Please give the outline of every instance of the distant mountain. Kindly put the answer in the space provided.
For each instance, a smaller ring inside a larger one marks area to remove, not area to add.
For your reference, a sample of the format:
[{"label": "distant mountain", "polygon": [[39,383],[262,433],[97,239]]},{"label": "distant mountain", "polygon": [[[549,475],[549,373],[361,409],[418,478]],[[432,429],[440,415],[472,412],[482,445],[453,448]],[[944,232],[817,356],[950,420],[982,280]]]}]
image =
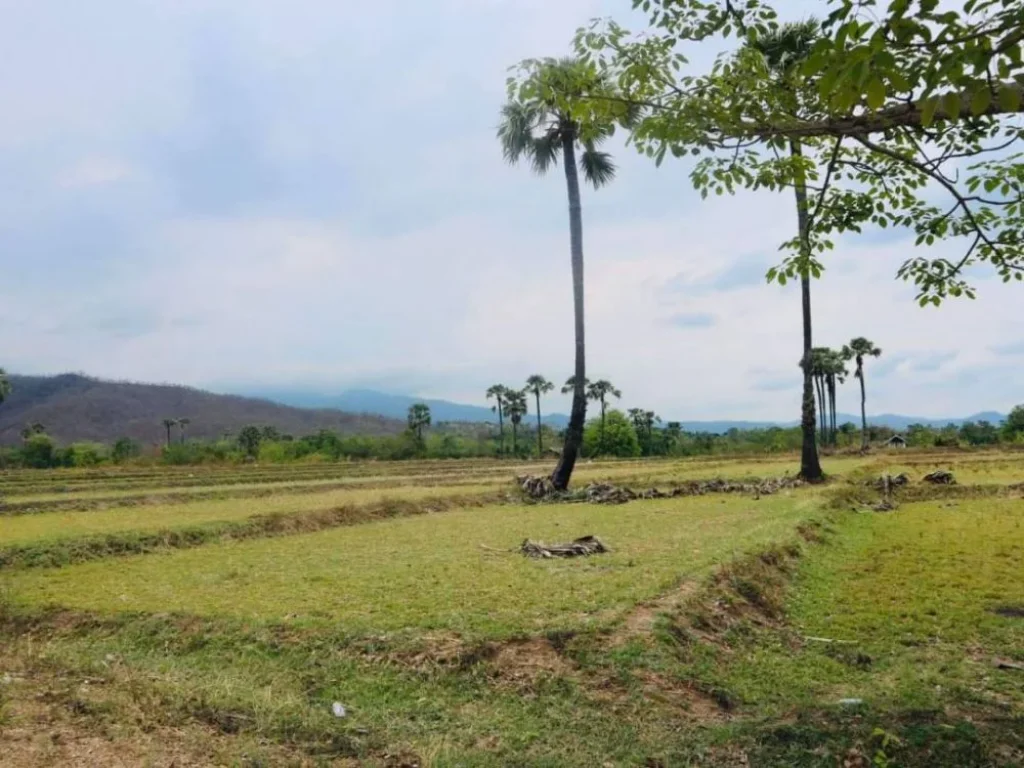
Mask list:
[{"label": "distant mountain", "polygon": [[165,439],[164,419],[188,418],[187,435],[203,438],[217,438],[228,432],[236,433],[245,425],[272,426],[284,433],[300,436],[325,428],[348,434],[395,434],[405,429],[404,418],[399,421],[376,415],[346,413],[336,410],[295,408],[261,399],[231,395],[223,395],[181,386],[106,381],[75,374],[63,374],[55,376],[11,376],[12,394],[0,407],[0,444],[14,444],[20,441],[20,432],[28,423],[41,423],[49,434],[61,442],[84,440],[110,442],[126,435],[143,443],[158,443]]},{"label": "distant mountain", "polygon": [[[437,399],[427,399],[366,389],[349,390],[335,394],[325,394],[307,390],[259,389],[247,393],[287,405],[305,408],[335,408],[354,413],[377,414],[396,419],[405,419],[409,406],[415,403],[426,403],[430,408],[434,422],[455,421],[497,423],[497,415],[487,407],[463,404]],[[1000,423],[1006,416],[996,412],[981,412],[965,418],[951,418],[935,419],[888,414],[868,416],[871,424],[904,430],[912,423],[941,427],[951,423],[959,425],[967,421],[987,420],[994,424]],[[685,431],[723,434],[733,428],[741,430],[796,426],[800,421],[696,420],[684,420],[680,422]],[[559,412],[544,416],[544,422],[559,429],[568,423],[568,416]],[[838,423],[852,422],[860,425],[860,415],[839,413]]]},{"label": "distant mountain", "polygon": [[[410,405],[422,402],[429,405],[433,422],[482,422],[497,423],[497,415],[488,407],[463,404],[442,400],[387,393],[365,389],[354,389],[335,394],[326,394],[303,390],[256,389],[247,391],[249,394],[294,407],[313,408],[335,408],[354,413],[377,414],[392,418],[405,420]],[[561,414],[552,414],[544,417],[545,422],[560,428],[568,423],[568,416]]]}]

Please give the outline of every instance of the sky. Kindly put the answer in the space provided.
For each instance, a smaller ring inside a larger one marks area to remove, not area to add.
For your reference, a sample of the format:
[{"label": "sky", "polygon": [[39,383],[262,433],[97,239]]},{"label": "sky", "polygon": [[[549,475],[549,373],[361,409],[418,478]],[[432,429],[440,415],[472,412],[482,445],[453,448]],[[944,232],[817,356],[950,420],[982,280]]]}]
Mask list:
[{"label": "sky", "polygon": [[[638,26],[626,0],[380,0],[371,4],[332,0],[95,0],[89,3],[0,0],[0,113],[0,364],[16,374],[77,371],[108,378],[184,383],[228,392],[287,387],[328,392],[360,387],[481,404],[490,383],[516,384],[536,372],[560,383],[572,371],[572,301],[564,179],[504,165],[495,135],[508,67],[524,57],[566,54],[575,27],[606,14]],[[588,374],[618,384],[626,407],[648,407],[669,418],[795,419],[799,408],[800,305],[798,287],[767,286],[763,275],[796,225],[790,197],[763,191],[703,202],[690,186],[686,161],[668,161],[660,169],[622,144],[612,146],[620,170],[613,186],[584,192]],[[855,336],[868,336],[885,351],[867,373],[869,410],[940,418],[1009,407],[1024,400],[1017,373],[1024,362],[1023,288],[977,275],[978,298],[922,310],[894,272],[915,250],[910,237],[869,235],[841,240],[813,294],[816,344],[838,346]],[[857,412],[860,394],[851,382],[839,394],[840,411]],[[822,10],[821,2],[802,0],[789,9],[796,15]]]}]

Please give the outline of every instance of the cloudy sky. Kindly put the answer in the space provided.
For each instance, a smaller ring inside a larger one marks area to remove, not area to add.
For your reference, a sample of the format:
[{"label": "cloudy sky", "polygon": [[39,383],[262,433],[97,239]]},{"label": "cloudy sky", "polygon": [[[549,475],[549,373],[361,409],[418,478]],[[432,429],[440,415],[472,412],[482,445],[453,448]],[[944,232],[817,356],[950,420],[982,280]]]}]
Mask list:
[{"label": "cloudy sky", "polygon": [[[0,364],[18,373],[84,372],[105,377],[181,382],[225,391],[287,386],[333,391],[356,386],[481,403],[484,387],[540,372],[559,382],[571,371],[571,297],[564,183],[557,173],[543,179],[504,165],[494,135],[507,67],[523,57],[563,54],[575,27],[600,14],[629,20],[629,0],[380,0],[371,4],[332,0],[96,0],[89,2],[0,0],[0,111],[0,323]],[[687,164],[653,165],[618,147],[619,177],[613,187],[584,193],[589,373],[620,385],[626,401],[675,418],[792,418],[798,409],[799,289],[765,285],[763,275],[796,223],[790,198],[765,192],[703,203],[689,186]],[[1017,374],[1024,361],[1023,289],[980,278],[978,299],[922,311],[913,301],[913,287],[894,281],[895,268],[914,251],[910,239],[870,236],[842,242],[813,293],[817,343],[831,345],[865,334],[886,350],[869,374],[870,411],[953,417],[1024,401]],[[857,391],[848,385],[841,394],[840,410],[857,410]],[[794,13],[820,7],[807,0]]]}]

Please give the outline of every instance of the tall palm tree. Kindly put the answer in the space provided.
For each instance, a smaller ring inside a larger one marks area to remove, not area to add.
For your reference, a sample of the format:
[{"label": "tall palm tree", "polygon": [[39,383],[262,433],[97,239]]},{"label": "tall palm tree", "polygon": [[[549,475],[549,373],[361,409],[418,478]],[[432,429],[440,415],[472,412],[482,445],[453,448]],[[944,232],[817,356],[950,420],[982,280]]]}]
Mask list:
[{"label": "tall palm tree", "polygon": [[861,397],[862,432],[862,450],[868,447],[868,434],[866,416],[866,394],[864,372],[864,357],[880,357],[882,353],[881,349],[875,346],[873,342],[863,337],[857,337],[842,348],[842,355],[847,360],[853,359],[856,363],[856,369],[854,375],[860,381]]},{"label": "tall palm tree", "polygon": [[[771,74],[784,83],[791,85],[795,95],[799,64],[807,57],[814,42],[820,33],[820,24],[812,19],[803,22],[785,24],[753,41],[751,46],[761,53]],[[802,307],[803,349],[801,366],[803,370],[803,388],[801,422],[802,432],[801,475],[805,480],[815,482],[823,479],[815,438],[815,412],[813,375],[811,371],[812,335],[810,276],[804,269],[800,275]],[[794,185],[802,256],[810,257],[810,225],[807,198],[807,184],[803,170],[798,170]],[[802,147],[799,139],[791,139],[790,154],[797,162],[802,156]]]},{"label": "tall palm tree", "polygon": [[517,438],[518,428],[523,418],[528,412],[526,391],[514,390],[508,390],[506,397],[506,412],[512,425],[513,449],[513,455],[518,457],[517,442]]},{"label": "tall palm tree", "polygon": [[621,391],[615,388],[611,382],[602,379],[591,383],[587,386],[587,397],[600,403],[601,417],[600,425],[599,452],[603,452],[605,445],[605,434],[607,401],[608,397],[621,398]]},{"label": "tall palm tree", "polygon": [[189,418],[182,418],[178,420],[178,424],[180,432],[180,441],[183,445],[185,443],[186,435],[186,427],[191,423]]},{"label": "tall palm tree", "polygon": [[503,456],[505,452],[504,443],[504,416],[505,400],[509,389],[503,385],[497,384],[491,386],[486,393],[487,399],[495,398],[495,406],[492,407],[492,411],[496,411],[499,419],[499,453]]},{"label": "tall palm tree", "polygon": [[564,105],[575,100],[614,92],[607,78],[598,73],[593,65],[578,59],[546,60],[536,68],[527,88],[522,90],[503,107],[498,135],[506,161],[513,165],[522,159],[529,161],[536,173],[543,174],[556,164],[561,155],[568,195],[571,263],[573,294],[575,351],[574,377],[575,381],[570,418],[560,459],[551,477],[553,485],[560,490],[567,488],[582,442],[586,410],[585,378],[584,263],[582,232],[582,211],[577,162],[585,177],[596,189],[614,179],[615,167],[609,154],[598,150],[599,144],[613,133],[615,127],[609,124],[593,125],[581,123]]},{"label": "tall palm tree", "polygon": [[166,445],[169,447],[171,444],[171,430],[178,422],[174,419],[165,418],[162,423],[166,430]]},{"label": "tall palm tree", "polygon": [[540,401],[541,395],[550,392],[554,389],[554,385],[541,375],[535,374],[527,378],[526,387],[526,391],[530,392],[535,395],[536,403],[537,423],[538,457],[543,457],[543,447],[542,424],[541,405]]}]

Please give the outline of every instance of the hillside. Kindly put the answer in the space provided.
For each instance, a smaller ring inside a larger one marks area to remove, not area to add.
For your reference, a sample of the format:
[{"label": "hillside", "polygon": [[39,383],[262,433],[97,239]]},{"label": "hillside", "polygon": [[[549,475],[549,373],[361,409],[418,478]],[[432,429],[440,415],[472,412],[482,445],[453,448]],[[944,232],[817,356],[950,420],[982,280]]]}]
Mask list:
[{"label": "hillside", "polygon": [[56,376],[10,376],[13,391],[9,399],[0,405],[0,444],[14,444],[20,441],[20,432],[27,423],[41,423],[52,437],[62,442],[81,440],[110,442],[126,435],[146,445],[164,441],[165,432],[162,422],[165,418],[189,418],[187,435],[203,438],[216,438],[228,433],[236,433],[245,425],[272,426],[284,433],[299,436],[325,428],[343,433],[378,434],[398,433],[405,428],[404,422],[377,415],[347,413],[338,410],[295,408],[256,398],[217,394],[181,386],[106,381],[75,374],[64,374]]}]

